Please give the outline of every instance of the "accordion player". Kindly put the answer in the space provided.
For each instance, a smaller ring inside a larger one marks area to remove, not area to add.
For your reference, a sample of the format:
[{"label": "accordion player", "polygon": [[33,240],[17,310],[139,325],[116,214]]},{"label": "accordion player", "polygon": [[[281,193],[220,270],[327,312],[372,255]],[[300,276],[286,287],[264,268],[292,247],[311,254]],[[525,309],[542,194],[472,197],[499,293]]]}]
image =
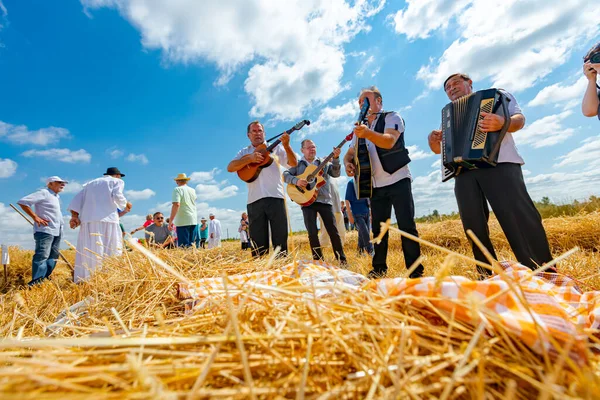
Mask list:
[{"label": "accordion player", "polygon": [[[495,167],[502,141],[510,125],[507,96],[497,89],[488,89],[475,92],[453,101],[445,106],[442,111],[442,140],[441,147],[443,170],[442,181],[444,182],[459,174],[464,169],[470,170],[474,169]],[[480,128],[480,124],[483,119],[482,112],[506,115],[504,124],[500,131],[492,132],[485,132]]]}]

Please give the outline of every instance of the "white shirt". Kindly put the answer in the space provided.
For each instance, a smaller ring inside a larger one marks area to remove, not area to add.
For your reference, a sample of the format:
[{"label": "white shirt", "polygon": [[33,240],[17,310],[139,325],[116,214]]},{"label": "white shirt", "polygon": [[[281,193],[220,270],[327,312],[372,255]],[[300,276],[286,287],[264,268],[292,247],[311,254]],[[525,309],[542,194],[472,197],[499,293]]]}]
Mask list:
[{"label": "white shirt", "polygon": [[[498,156],[497,163],[514,163],[523,165],[524,161],[518,152],[513,136],[511,132],[507,132],[503,139]],[[501,92],[507,96],[510,101],[508,103],[508,107],[509,115],[512,116],[516,114],[522,114],[522,111],[517,101],[513,95],[501,89]]]},{"label": "white shirt", "polygon": [[212,236],[214,233],[214,238],[220,238],[222,233],[221,230],[221,226],[220,221],[216,219],[213,219],[209,221],[209,239],[213,237]]},{"label": "white shirt", "polygon": [[123,180],[109,176],[105,176],[91,181],[84,185],[84,188],[74,197],[69,206],[68,209],[79,213],[80,223],[91,222],[103,222],[118,223],[119,219],[117,209],[125,209],[127,201],[123,194],[124,186]]},{"label": "white shirt", "polygon": [[[262,169],[257,179],[253,182],[247,183],[248,194],[247,205],[261,199],[269,197],[284,199],[284,189],[280,171],[275,161],[268,167]],[[279,164],[286,169],[289,168],[287,161],[287,154],[282,144],[278,144],[270,155],[277,156],[279,160]],[[239,151],[234,160],[240,160],[243,156],[254,153],[255,147],[251,145]]]},{"label": "white shirt", "polygon": [[[377,148],[372,142],[367,139],[366,142],[371,161],[373,187],[383,187],[391,185],[405,178],[411,178],[410,171],[408,165],[405,166],[396,171],[392,174],[387,173],[382,166],[377,153]],[[389,128],[394,129],[399,131],[401,135],[404,135],[404,124],[399,115],[395,112],[389,112],[385,118],[385,124],[384,131]],[[379,114],[372,124],[368,127],[373,130],[382,114]]]},{"label": "white shirt", "polygon": [[48,221],[48,225],[45,226],[34,223],[34,232],[41,232],[50,234],[53,236],[60,236],[63,230],[64,223],[60,203],[60,196],[56,193],[48,188],[45,188],[24,197],[18,201],[18,204],[34,208],[36,214],[41,218]]}]

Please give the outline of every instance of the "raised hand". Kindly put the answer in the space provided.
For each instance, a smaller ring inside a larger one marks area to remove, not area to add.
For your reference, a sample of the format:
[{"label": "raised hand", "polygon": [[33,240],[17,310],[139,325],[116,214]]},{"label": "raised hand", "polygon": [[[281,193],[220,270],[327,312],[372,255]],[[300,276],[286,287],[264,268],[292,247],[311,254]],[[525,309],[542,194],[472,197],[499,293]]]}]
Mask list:
[{"label": "raised hand", "polygon": [[483,119],[479,125],[483,132],[493,132],[498,131],[504,126],[505,118],[496,114],[491,113],[481,112],[481,115],[485,117]]}]

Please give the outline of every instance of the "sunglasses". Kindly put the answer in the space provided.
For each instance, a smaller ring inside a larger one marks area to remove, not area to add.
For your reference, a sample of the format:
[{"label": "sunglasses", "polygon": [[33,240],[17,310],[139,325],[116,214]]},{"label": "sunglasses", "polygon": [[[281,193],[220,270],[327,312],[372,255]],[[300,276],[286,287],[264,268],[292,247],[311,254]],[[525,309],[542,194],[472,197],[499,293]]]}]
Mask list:
[{"label": "sunglasses", "polygon": [[157,217],[154,219],[159,220],[164,220],[164,217]]}]

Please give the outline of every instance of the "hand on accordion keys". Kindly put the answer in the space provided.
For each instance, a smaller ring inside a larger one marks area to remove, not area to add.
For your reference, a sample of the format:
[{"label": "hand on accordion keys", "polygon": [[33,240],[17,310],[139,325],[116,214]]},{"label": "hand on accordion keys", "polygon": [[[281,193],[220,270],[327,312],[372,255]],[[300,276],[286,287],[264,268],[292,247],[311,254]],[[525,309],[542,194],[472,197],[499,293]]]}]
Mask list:
[{"label": "hand on accordion keys", "polygon": [[505,118],[496,114],[491,113],[481,112],[480,115],[484,117],[481,121],[479,125],[482,131],[487,132],[493,132],[501,130],[505,122]]}]

